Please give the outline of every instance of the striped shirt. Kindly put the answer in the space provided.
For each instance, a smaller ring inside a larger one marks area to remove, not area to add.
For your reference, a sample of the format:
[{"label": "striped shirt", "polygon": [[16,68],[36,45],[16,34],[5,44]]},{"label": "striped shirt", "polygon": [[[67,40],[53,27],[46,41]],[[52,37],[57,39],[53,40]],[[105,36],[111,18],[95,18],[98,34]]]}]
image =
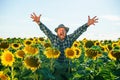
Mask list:
[{"label": "striped shirt", "polygon": [[73,43],[82,33],[86,31],[88,27],[87,23],[81,26],[71,34],[67,35],[66,36],[64,40],[60,40],[58,36],[54,34],[42,23],[40,23],[39,26],[40,28],[44,33],[50,40],[52,44],[55,48],[59,49],[61,53],[59,59],[58,57],[58,62],[62,63],[65,62],[65,58],[64,51],[65,49],[71,47]]}]

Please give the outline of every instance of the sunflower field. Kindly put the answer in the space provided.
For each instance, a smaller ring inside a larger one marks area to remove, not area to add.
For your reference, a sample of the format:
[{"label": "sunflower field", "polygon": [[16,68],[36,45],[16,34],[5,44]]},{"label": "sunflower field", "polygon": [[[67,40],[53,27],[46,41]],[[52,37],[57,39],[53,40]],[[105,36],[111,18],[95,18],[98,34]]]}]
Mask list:
[{"label": "sunflower field", "polygon": [[[54,47],[53,48],[52,44],[48,38],[42,37],[34,37],[32,38],[5,38],[7,39],[0,38],[0,80],[62,80],[59,75],[56,74],[60,73],[66,67],[68,67],[68,71],[66,73],[62,74],[70,79],[68,80],[120,80],[120,39],[118,38],[119,39],[115,41],[109,40],[89,40],[85,38],[82,40],[76,40],[73,44],[71,48],[66,48],[65,53],[66,59],[70,62],[68,65],[64,64],[62,65],[56,62],[57,59],[60,55],[60,51]],[[53,74],[55,70],[54,66],[55,67],[56,65],[59,70],[57,73]]]}]

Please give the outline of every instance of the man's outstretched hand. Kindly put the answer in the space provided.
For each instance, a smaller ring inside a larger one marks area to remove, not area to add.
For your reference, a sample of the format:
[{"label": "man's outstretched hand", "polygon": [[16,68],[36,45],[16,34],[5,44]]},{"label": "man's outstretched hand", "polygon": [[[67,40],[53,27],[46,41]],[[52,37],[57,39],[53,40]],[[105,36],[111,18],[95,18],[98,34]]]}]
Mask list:
[{"label": "man's outstretched hand", "polygon": [[32,20],[38,24],[40,23],[41,13],[38,17],[33,11],[33,14],[31,14],[31,18],[34,19]]},{"label": "man's outstretched hand", "polygon": [[96,16],[91,19],[90,20],[90,16],[88,16],[88,23],[87,23],[89,27],[91,25],[95,25],[95,23],[98,23],[98,19],[97,16]]}]

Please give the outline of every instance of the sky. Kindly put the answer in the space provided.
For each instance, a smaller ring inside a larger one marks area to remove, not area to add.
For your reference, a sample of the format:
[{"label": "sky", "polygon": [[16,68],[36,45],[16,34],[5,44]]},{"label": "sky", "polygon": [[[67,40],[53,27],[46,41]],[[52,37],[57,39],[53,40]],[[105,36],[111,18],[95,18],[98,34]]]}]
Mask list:
[{"label": "sky", "polygon": [[119,6],[120,0],[11,0],[0,0],[0,38],[14,38],[14,37],[18,38],[18,37],[22,38],[39,37],[46,37],[46,36],[40,29],[38,25],[34,22],[32,20],[30,17],[30,15],[34,12],[38,15],[42,14],[41,18],[41,22],[45,24],[54,34],[56,34],[54,30],[59,24],[63,24],[68,27],[69,27],[69,31],[68,34],[70,34],[79,27],[88,22],[88,17],[89,15],[91,19],[92,18],[95,16],[99,19],[97,23],[88,27],[87,31],[86,31],[77,39],[81,40],[84,38],[90,39],[93,40],[116,40],[119,38],[120,38],[120,5]]}]

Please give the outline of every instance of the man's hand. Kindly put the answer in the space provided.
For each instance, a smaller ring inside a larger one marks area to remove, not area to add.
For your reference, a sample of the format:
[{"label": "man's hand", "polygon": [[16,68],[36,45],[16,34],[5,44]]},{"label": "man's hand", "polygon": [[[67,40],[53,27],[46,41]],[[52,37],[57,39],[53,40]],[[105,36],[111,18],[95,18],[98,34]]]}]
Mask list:
[{"label": "man's hand", "polygon": [[41,14],[38,16],[34,13],[30,15],[32,16],[31,17],[35,23],[36,22],[38,24],[40,24],[40,20]]},{"label": "man's hand", "polygon": [[98,16],[93,17],[91,20],[89,15],[88,17],[88,24],[87,22],[88,26],[93,25],[95,25],[95,23],[98,23],[98,18],[95,18]]}]

